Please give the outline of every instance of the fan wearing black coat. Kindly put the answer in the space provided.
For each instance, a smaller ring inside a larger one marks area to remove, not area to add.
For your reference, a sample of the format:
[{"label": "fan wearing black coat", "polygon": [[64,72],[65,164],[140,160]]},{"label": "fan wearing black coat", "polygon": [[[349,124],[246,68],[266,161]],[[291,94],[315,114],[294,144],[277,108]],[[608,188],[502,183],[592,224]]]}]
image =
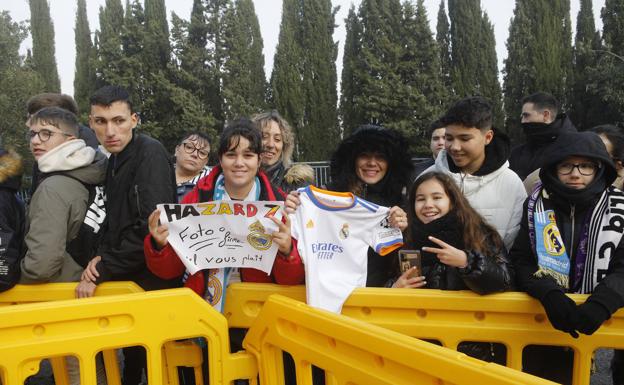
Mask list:
[{"label": "fan wearing black coat", "polygon": [[[486,222],[470,205],[449,175],[439,172],[428,172],[418,177],[411,188],[408,199],[408,226],[405,232],[405,249],[421,250],[422,258],[422,276],[414,276],[416,267],[405,271],[391,286],[398,288],[417,288],[421,287],[446,290],[471,290],[481,294],[511,290],[513,281],[512,271],[502,239],[496,230]],[[457,349],[475,358],[505,364],[504,351],[499,344],[483,343],[461,343]]]},{"label": "fan wearing black coat", "polygon": [[[398,206],[403,206],[413,167],[408,151],[408,144],[406,139],[397,131],[373,125],[365,125],[360,127],[351,135],[341,142],[331,158],[331,182],[329,186],[330,190],[342,192],[350,192],[364,199],[379,205],[393,208],[390,213],[390,224],[396,224],[402,231],[407,224],[407,214]],[[395,253],[385,256],[381,256],[369,248],[368,253],[368,271],[366,287],[382,287],[392,277],[394,270]]]},{"label": "fan wearing black coat", "polygon": [[0,292],[10,289],[16,284],[20,277],[20,268],[19,263],[23,253],[22,249],[23,245],[25,217],[23,202],[18,198],[16,194],[20,186],[22,174],[22,162],[18,155],[14,152],[8,152],[0,147]]},{"label": "fan wearing black coat", "polygon": [[[624,305],[624,249],[621,242],[624,231],[624,193],[611,186],[617,175],[614,165],[598,135],[590,132],[562,134],[549,149],[549,156],[540,171],[541,184],[537,185],[526,201],[520,230],[510,254],[515,268],[518,287],[540,301],[553,327],[577,338],[579,333],[591,335],[618,309]],[[528,372],[564,384],[571,383],[571,375],[573,352],[564,348],[540,346],[524,356],[523,369]],[[577,306],[565,293],[591,294],[584,303]]]}]

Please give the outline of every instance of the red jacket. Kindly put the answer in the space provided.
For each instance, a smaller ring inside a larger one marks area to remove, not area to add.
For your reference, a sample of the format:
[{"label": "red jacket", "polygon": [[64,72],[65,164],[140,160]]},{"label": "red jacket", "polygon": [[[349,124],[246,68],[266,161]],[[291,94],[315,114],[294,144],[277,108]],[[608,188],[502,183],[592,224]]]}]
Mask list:
[{"label": "red jacket", "polygon": [[[304,283],[304,267],[297,250],[296,240],[293,239],[293,244],[291,255],[287,257],[278,252],[270,276],[262,271],[251,268],[240,268],[241,280],[245,282],[272,283],[287,285],[295,285]],[[169,243],[161,251],[155,248],[149,233],[144,240],[144,251],[148,268],[157,276],[164,279],[172,279],[180,276],[185,272],[185,267]],[[212,200],[216,180],[222,169],[218,166],[213,168],[210,174],[199,180],[196,186],[180,202],[184,204],[193,203],[200,203],[200,197],[208,198],[202,201],[208,201]],[[286,198],[283,192],[270,184],[268,177],[261,170],[258,175],[260,182],[261,190],[259,200],[274,201],[282,201]],[[203,272],[199,271],[186,280],[185,285],[203,297],[206,288]]]}]

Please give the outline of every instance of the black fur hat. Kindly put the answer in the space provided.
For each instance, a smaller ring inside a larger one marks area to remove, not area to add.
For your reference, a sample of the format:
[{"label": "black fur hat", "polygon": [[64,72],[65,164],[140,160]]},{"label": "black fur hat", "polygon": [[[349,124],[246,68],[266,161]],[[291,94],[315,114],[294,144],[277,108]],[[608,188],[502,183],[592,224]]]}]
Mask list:
[{"label": "black fur hat", "polygon": [[336,191],[350,191],[350,187],[356,185],[359,179],[355,173],[355,159],[362,153],[382,153],[388,161],[388,170],[384,178],[374,187],[376,191],[384,196],[388,202],[374,202],[381,204],[400,204],[403,188],[408,184],[412,174],[413,166],[408,151],[408,142],[400,132],[374,125],[365,125],[359,127],[355,132],[341,142],[331,158],[331,174],[332,182],[330,187]]}]

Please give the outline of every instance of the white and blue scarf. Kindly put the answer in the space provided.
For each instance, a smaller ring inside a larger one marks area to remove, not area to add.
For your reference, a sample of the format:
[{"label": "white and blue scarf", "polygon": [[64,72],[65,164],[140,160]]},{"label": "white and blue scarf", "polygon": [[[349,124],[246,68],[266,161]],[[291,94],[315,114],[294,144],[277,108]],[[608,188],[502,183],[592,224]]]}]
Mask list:
[{"label": "white and blue scarf", "polygon": [[[610,260],[614,254],[624,233],[624,193],[610,186],[602,194],[591,212],[582,225],[581,235],[579,239],[579,246],[576,253],[576,259],[584,259],[584,263],[580,287],[577,292],[583,294],[590,294],[607,273]],[[550,276],[563,288],[569,289],[570,264],[570,260],[558,229],[554,210],[544,208],[544,198],[548,200],[548,194],[539,183],[529,198],[528,207],[528,222],[532,251],[536,255],[538,264],[538,271],[533,274],[537,277]]]}]

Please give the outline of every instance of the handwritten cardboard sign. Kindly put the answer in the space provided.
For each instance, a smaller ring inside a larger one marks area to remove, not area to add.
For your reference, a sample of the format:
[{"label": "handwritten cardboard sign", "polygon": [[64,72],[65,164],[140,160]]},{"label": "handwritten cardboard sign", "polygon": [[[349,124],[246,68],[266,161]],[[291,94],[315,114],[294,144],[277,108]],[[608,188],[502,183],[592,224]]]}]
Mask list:
[{"label": "handwritten cardboard sign", "polygon": [[161,204],[157,206],[161,213],[160,222],[168,224],[169,234],[167,239],[188,270],[192,274],[203,269],[234,267],[256,268],[270,274],[279,247],[273,242],[271,234],[278,230],[278,226],[269,218],[273,216],[281,220],[283,202],[267,201],[244,202],[240,201],[214,201],[194,204]]}]

